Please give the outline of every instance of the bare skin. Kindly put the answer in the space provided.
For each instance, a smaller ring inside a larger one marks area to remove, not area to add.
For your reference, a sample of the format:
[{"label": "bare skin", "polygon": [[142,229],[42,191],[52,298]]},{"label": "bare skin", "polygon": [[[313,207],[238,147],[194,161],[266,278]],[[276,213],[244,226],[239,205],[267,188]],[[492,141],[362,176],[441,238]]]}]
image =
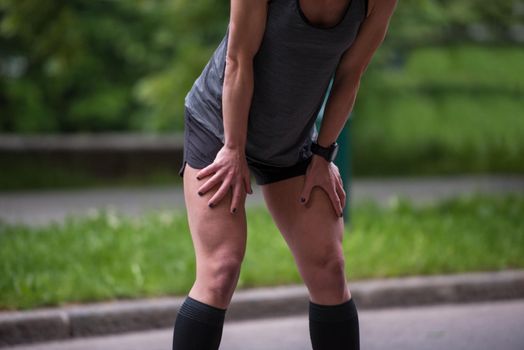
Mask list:
[{"label": "bare skin", "polygon": [[[247,118],[253,91],[253,58],[257,51],[264,33],[267,14],[267,0],[254,0],[248,3],[241,0],[231,0],[230,29],[222,102],[225,142],[212,164],[202,169],[195,169],[187,164],[184,175],[184,191],[189,223],[197,260],[197,276],[189,296],[219,308],[227,308],[237,284],[240,268],[245,252],[247,229],[244,203],[247,194],[252,192],[245,152]],[[342,213],[346,197],[337,166],[314,154],[306,174],[261,186],[267,207],[290,249],[313,302],[329,305],[339,304],[351,298],[344,271],[344,256],[342,251],[343,225]],[[362,76],[374,53],[384,39],[390,18],[396,5],[396,0],[369,0],[367,16],[354,43],[343,55],[339,63],[317,141],[321,145],[327,146],[336,140],[353,106]],[[320,2],[313,0],[300,0],[301,7],[310,22],[323,26],[331,26],[338,23],[349,2],[332,0]]]},{"label": "bare skin", "polygon": [[207,304],[226,309],[228,306],[237,283],[241,264],[245,251],[247,231],[244,205],[246,192],[241,193],[240,200],[237,211],[233,216],[230,212],[229,208],[233,192],[228,191],[223,199],[214,208],[209,208],[207,203],[217,190],[218,186],[213,187],[202,196],[197,195],[197,190],[205,180],[197,180],[196,175],[199,170],[186,164],[183,178],[184,194],[189,226],[195,251],[196,261],[196,280],[188,295]]},{"label": "bare skin", "polygon": [[[268,209],[291,251],[303,280],[310,294],[310,300],[318,304],[333,305],[343,303],[351,297],[344,272],[345,266],[342,245],[344,225],[343,218],[336,215],[326,192],[319,187],[314,187],[311,191],[307,205],[302,204],[295,199],[301,193],[307,174],[261,186]],[[326,162],[323,158],[318,161]]]},{"label": "bare skin", "polygon": [[331,27],[337,24],[341,20],[346,9],[353,0],[339,0],[335,1],[331,0],[323,1],[313,0],[315,1],[307,0],[299,0],[300,8],[310,23],[320,27]]}]

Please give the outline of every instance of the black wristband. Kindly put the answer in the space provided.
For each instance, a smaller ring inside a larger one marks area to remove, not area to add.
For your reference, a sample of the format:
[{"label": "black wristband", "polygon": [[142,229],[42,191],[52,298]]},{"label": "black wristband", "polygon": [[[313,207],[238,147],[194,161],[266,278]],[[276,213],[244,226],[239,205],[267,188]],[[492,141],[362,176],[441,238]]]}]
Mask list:
[{"label": "black wristband", "polygon": [[338,150],[338,144],[335,142],[328,147],[324,147],[319,145],[315,140],[311,145],[311,152],[313,153],[321,156],[329,162],[332,162],[336,157]]}]

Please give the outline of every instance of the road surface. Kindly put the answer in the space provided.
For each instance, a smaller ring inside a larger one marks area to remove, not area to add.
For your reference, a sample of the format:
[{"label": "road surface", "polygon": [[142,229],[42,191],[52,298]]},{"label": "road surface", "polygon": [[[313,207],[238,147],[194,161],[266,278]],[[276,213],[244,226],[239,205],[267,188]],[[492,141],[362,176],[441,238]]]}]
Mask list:
[{"label": "road surface", "polygon": [[[520,300],[462,304],[446,304],[420,307],[398,308],[359,311],[361,350],[516,350],[524,350],[524,300]],[[225,323],[221,350],[310,350],[307,315],[284,318]],[[78,339],[70,341],[49,342],[38,345],[25,345],[7,348],[14,350],[156,350],[171,350],[172,328],[166,329],[118,335]]]},{"label": "road surface", "polygon": [[[95,208],[112,208],[127,215],[138,215],[151,210],[168,210],[185,208],[182,186],[161,186],[146,188],[106,188],[67,190],[53,190],[0,192],[0,219],[10,223],[21,222],[33,225],[45,224],[54,221],[61,222],[67,214],[85,215]],[[377,178],[356,179],[352,183],[348,203],[354,204],[367,199],[371,199],[385,205],[396,196],[401,196],[411,200],[416,204],[422,204],[473,192],[479,192],[491,194],[524,193],[524,176],[511,176],[458,176],[436,177],[396,178],[381,179]],[[254,194],[247,196],[246,207],[264,205],[261,189],[252,182]]]}]

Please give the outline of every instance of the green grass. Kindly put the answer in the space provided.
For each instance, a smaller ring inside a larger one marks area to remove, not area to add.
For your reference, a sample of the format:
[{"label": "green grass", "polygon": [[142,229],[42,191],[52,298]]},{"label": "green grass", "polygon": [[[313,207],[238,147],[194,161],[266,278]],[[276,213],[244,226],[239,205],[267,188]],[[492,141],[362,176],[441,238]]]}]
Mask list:
[{"label": "green grass", "polygon": [[[0,309],[22,309],[79,302],[167,295],[185,295],[193,282],[195,265],[191,241],[184,212],[151,212],[141,217],[130,218],[113,211],[96,211],[83,218],[69,217],[63,222],[36,228],[19,225],[0,224]],[[393,201],[391,206],[382,208],[372,203],[362,204],[352,210],[352,223],[348,225],[344,243],[348,278],[353,280],[377,277],[449,273],[484,270],[496,270],[524,267],[524,196],[490,197],[477,196],[447,201],[431,207],[417,208],[402,200]],[[248,212],[248,247],[239,282],[239,288],[299,283],[301,280],[288,249],[265,208],[250,208]]]}]

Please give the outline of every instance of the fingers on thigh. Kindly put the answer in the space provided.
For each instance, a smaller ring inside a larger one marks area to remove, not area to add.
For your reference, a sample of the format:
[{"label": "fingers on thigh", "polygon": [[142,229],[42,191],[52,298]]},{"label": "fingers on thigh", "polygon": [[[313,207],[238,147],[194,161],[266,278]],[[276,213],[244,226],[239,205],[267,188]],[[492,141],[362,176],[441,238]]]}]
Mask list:
[{"label": "fingers on thigh", "polygon": [[314,187],[311,192],[310,198],[306,206],[298,202],[303,183],[303,177],[297,177],[280,183],[276,186],[267,186],[264,190],[268,205],[274,219],[297,259],[309,259],[331,253],[340,253],[344,227],[342,219],[331,215],[332,207],[328,196],[320,187]]},{"label": "fingers on thigh", "polygon": [[184,182],[184,194],[188,218],[189,226],[197,255],[203,255],[230,254],[232,253],[243,254],[245,249],[247,228],[245,210],[243,205],[233,215],[230,211],[231,193],[230,189],[226,196],[212,208],[208,206],[208,202],[218,189],[219,184],[201,196],[197,193],[200,186],[206,181],[207,177],[200,180],[196,180],[196,175],[199,170],[192,167],[187,163],[183,180]]},{"label": "fingers on thigh", "polygon": [[342,244],[344,229],[343,220],[332,215],[332,208],[328,195],[321,189],[316,187],[312,189],[308,207],[307,206],[300,216],[299,222],[289,234],[293,237],[292,241],[293,243],[292,250],[302,275],[306,283],[310,283],[312,278],[316,280],[318,271],[336,270],[344,263],[344,257]]}]

